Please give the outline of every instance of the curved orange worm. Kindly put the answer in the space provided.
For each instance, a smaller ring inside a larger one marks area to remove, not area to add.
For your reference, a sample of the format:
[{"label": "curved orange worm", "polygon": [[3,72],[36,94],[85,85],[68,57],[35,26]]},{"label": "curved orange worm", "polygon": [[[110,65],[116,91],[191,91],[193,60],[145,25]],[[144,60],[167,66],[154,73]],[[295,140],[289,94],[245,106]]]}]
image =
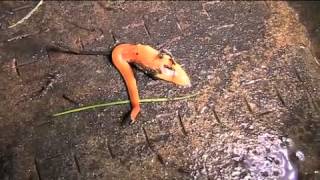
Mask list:
[{"label": "curved orange worm", "polygon": [[133,64],[140,68],[140,69],[152,74],[155,77],[174,83],[178,85],[187,86],[191,85],[189,77],[179,64],[174,61],[173,56],[166,52],[159,51],[147,45],[137,44],[120,44],[115,47],[112,52],[112,61],[115,66],[118,70],[124,79],[125,83],[127,87],[132,109],[130,113],[131,122],[135,122],[140,111],[139,97],[137,85],[132,68],[131,68],[130,64]]}]

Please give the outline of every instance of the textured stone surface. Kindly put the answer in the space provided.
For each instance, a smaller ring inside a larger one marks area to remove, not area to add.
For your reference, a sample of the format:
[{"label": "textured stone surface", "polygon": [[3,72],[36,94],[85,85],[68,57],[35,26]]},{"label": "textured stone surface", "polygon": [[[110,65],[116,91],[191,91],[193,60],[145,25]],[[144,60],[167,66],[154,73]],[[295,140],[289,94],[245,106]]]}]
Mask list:
[{"label": "textured stone surface", "polygon": [[[35,14],[23,24],[11,30],[8,26],[19,20],[35,6],[36,2],[8,2],[0,2],[0,116],[0,179],[245,179],[256,178],[275,179],[294,174],[293,178],[319,178],[319,162],[320,136],[319,63],[312,54],[307,31],[300,22],[298,14],[285,2],[151,2],[126,2],[122,1],[108,2],[56,2],[46,1]],[[78,113],[57,118],[50,118],[51,114],[73,107],[127,98],[125,85],[108,57],[98,56],[72,55],[60,53],[46,52],[45,46],[53,43],[78,49],[109,51],[116,42],[146,43],[156,47],[169,49],[190,75],[193,87],[184,89],[161,81],[153,81],[140,72],[136,73],[141,98],[167,96],[171,97],[200,91],[199,96],[190,100],[142,105],[143,111],[137,124],[127,127],[120,126],[121,117],[129,110],[129,106],[120,106]],[[264,171],[253,166],[262,164],[269,169]],[[290,162],[294,168],[287,168]],[[304,155],[304,161],[298,158]],[[184,126],[186,134],[181,130]]]}]

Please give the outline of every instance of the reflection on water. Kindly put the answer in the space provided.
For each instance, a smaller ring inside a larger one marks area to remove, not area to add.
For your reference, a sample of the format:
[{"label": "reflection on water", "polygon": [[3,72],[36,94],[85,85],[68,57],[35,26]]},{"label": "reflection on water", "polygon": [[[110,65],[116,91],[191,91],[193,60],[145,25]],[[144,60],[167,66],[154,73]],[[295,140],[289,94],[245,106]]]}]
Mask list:
[{"label": "reflection on water", "polygon": [[[245,136],[239,136],[239,138],[236,142],[223,143],[223,152],[224,156],[221,158],[216,155],[220,148],[217,147],[217,143],[212,143],[212,148],[196,150],[193,155],[195,158],[195,165],[190,168],[193,170],[192,174],[194,179],[203,179],[206,177],[213,177],[213,179],[239,179],[243,180],[256,179],[266,179],[295,180],[299,180],[299,167],[301,163],[305,158],[303,152],[296,148],[295,143],[289,138],[276,135],[269,133],[263,133],[255,138],[249,138]],[[228,166],[219,166],[222,160],[224,164],[228,164]],[[204,161],[199,162],[197,159],[204,159]]]},{"label": "reflection on water", "polygon": [[249,148],[251,149],[243,154],[238,154],[244,162],[245,166],[249,171],[247,178],[250,179],[263,179],[268,178],[275,179],[298,180],[298,162],[304,160],[304,154],[300,151],[296,151],[294,144],[291,139],[283,137],[279,138],[276,136],[267,133],[259,136],[258,139],[258,143]]}]

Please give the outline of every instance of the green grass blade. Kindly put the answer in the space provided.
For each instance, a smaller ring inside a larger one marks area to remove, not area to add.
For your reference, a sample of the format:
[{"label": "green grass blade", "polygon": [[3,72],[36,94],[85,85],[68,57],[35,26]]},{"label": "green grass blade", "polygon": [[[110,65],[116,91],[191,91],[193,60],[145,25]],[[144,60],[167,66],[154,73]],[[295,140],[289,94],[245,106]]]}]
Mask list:
[{"label": "green grass blade", "polygon": [[[93,109],[103,107],[113,106],[125,104],[129,104],[131,102],[128,100],[122,100],[118,101],[110,102],[108,103],[96,104],[82,107],[68,110],[61,112],[53,114],[52,116],[55,117],[78,112]],[[197,96],[200,93],[194,93],[196,94],[192,94],[184,96],[179,97],[167,98],[158,98],[142,99],[141,98],[140,103],[149,103],[160,102],[175,101],[187,99]]]}]

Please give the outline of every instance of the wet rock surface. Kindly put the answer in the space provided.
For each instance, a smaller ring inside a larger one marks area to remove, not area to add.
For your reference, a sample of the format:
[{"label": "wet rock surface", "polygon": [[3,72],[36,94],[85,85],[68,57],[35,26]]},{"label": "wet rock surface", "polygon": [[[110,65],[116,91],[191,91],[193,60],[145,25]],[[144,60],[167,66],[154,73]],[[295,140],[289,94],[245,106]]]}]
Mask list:
[{"label": "wet rock surface", "polygon": [[[47,1],[24,23],[12,29],[8,27],[19,20],[35,6],[38,2],[0,2],[0,116],[0,179],[299,179],[319,179],[320,119],[319,80],[320,65],[312,50],[308,32],[299,20],[299,14],[285,2],[127,2],[123,1],[109,2],[55,2]],[[125,84],[107,56],[76,55],[45,51],[48,44],[55,44],[76,49],[109,51],[118,42],[146,43],[155,47],[168,49],[184,67],[191,77],[193,87],[181,88],[165,82],[152,80],[140,72],[136,73],[141,98],[171,96],[200,92],[196,98],[182,101],[142,105],[143,111],[137,124],[129,126],[120,126],[122,116],[131,108],[127,105],[83,112],[55,118],[49,116],[63,110],[90,104],[127,98]]]}]

